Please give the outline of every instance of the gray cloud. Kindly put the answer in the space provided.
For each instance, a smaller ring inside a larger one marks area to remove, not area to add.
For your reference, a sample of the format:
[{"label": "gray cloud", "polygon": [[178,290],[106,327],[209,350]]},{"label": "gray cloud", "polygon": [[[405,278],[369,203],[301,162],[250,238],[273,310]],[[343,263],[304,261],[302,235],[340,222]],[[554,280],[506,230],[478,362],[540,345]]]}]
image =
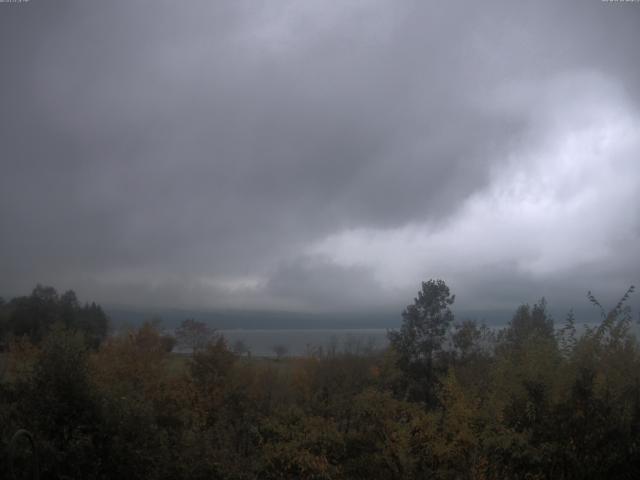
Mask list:
[{"label": "gray cloud", "polygon": [[288,308],[296,310],[302,310],[310,308],[321,311],[337,311],[358,310],[365,306],[369,308],[380,308],[389,307],[390,295],[373,277],[373,271],[369,268],[362,266],[340,266],[325,258],[317,257],[299,257],[282,264],[270,275],[267,283],[264,287],[266,294],[284,302],[289,302]]},{"label": "gray cloud", "polygon": [[[625,111],[625,115],[638,119],[640,67],[634,56],[640,30],[640,7],[586,2],[404,2],[269,2],[259,6],[254,2],[31,1],[27,4],[0,4],[0,169],[0,270],[0,292],[22,293],[38,281],[76,288],[82,296],[122,303],[317,309],[350,307],[372,300],[362,292],[373,291],[381,304],[411,297],[417,279],[443,274],[474,293],[495,285],[497,303],[521,296],[504,294],[504,284],[539,289],[577,266],[562,264],[562,241],[547,245],[542,234],[525,250],[512,248],[513,255],[494,259],[517,267],[489,269],[481,276],[460,251],[475,251],[476,237],[440,249],[449,266],[410,266],[411,248],[422,249],[421,239],[397,234],[416,224],[421,238],[462,220],[471,202],[495,190],[497,173],[517,167],[535,175],[535,154],[583,125],[559,113],[576,86],[604,104],[591,112]],[[626,235],[619,248],[587,269],[594,283],[637,283],[638,252],[629,238],[638,239],[638,217],[619,215],[606,226]],[[387,280],[376,256],[354,255],[350,261],[328,247],[330,240],[356,230],[404,238],[384,260],[404,282]],[[542,274],[521,269],[515,258],[543,250]],[[627,179],[637,180],[640,173],[633,161],[621,164]],[[608,236],[584,250],[586,256],[616,240]],[[486,235],[519,235],[486,224]],[[610,198],[610,186],[588,183],[600,195]],[[602,162],[616,161],[605,148]],[[638,198],[631,193],[612,206]],[[310,252],[324,244],[320,258]],[[627,154],[639,154],[636,141]],[[560,173],[570,180],[578,170]],[[558,195],[548,209],[563,203]]]}]

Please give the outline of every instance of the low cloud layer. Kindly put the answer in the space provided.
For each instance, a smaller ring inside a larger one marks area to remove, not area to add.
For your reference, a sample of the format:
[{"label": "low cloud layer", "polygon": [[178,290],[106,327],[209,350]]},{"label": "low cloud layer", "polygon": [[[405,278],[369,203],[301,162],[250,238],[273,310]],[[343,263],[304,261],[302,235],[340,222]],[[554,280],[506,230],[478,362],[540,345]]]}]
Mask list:
[{"label": "low cloud layer", "polygon": [[544,295],[563,305],[581,300],[589,288],[612,300],[630,284],[640,282],[640,67],[635,49],[640,39],[640,5],[593,2],[365,2],[217,2],[33,1],[22,4],[0,4],[0,169],[0,292],[6,295],[27,292],[37,281],[76,290],[80,296],[107,303],[215,308],[252,308],[322,311],[394,307],[409,302],[422,279],[444,277],[469,308],[508,308]]}]

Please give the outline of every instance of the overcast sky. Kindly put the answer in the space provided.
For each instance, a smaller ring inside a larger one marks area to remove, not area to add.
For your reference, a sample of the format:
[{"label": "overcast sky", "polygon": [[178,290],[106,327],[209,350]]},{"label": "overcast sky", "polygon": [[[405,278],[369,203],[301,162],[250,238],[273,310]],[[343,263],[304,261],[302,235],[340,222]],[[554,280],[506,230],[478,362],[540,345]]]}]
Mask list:
[{"label": "overcast sky", "polygon": [[631,284],[640,284],[640,3],[577,1],[300,1],[31,0],[25,3],[0,3],[0,294],[26,294],[38,282],[75,290],[81,298],[126,305],[336,311],[402,306],[410,302],[424,279],[443,278],[465,308],[511,308],[544,295],[555,304],[583,303],[588,289],[613,302]]}]

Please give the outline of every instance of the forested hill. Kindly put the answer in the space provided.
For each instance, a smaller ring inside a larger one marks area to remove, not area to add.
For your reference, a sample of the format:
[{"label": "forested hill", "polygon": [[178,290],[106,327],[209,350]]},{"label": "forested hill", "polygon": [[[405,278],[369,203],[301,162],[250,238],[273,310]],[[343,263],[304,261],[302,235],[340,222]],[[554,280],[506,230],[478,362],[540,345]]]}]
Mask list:
[{"label": "forested hill", "polygon": [[176,328],[185,318],[192,318],[205,323],[216,329],[320,329],[367,328],[396,328],[400,318],[400,311],[387,311],[335,313],[313,313],[282,311],[254,310],[196,310],[163,308],[141,308],[106,305],[105,310],[111,320],[112,324],[116,329],[122,326],[138,326],[151,319],[159,319],[164,328]]},{"label": "forested hill", "polygon": [[[217,329],[346,329],[397,328],[401,321],[401,307],[395,310],[377,311],[312,313],[281,311],[239,310],[198,310],[124,307],[106,305],[104,310],[108,315],[114,328],[138,326],[151,319],[160,319],[163,327],[172,329],[176,327],[186,318],[192,318],[205,323]],[[490,325],[505,325],[512,316],[513,310],[472,311],[466,310],[457,312],[457,318],[469,318],[483,320]]]},{"label": "forested hill", "polygon": [[[222,330],[227,329],[347,329],[398,328],[401,322],[402,305],[395,309],[389,308],[382,311],[374,311],[311,313],[284,311],[254,310],[207,310],[164,308],[140,308],[106,304],[104,308],[114,328],[138,326],[151,319],[159,319],[163,328],[174,329],[186,318],[192,318],[208,324],[213,328]],[[499,310],[475,309],[454,309],[456,318],[478,320],[490,326],[501,327],[506,325],[513,316],[513,312],[517,305],[512,308]],[[599,319],[598,312],[588,305],[585,298],[584,304],[572,309],[582,323],[597,323]],[[551,314],[557,321],[562,322],[571,308],[551,308]]]}]

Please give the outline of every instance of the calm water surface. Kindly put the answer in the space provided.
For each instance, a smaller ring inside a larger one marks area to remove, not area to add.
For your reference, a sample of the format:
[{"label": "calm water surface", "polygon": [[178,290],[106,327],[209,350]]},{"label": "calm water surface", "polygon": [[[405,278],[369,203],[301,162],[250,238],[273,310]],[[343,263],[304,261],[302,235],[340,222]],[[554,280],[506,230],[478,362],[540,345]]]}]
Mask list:
[{"label": "calm water surface", "polygon": [[298,356],[307,354],[317,348],[328,349],[335,349],[339,351],[361,351],[366,348],[380,349],[387,346],[387,329],[304,329],[256,330],[227,329],[219,331],[227,340],[231,348],[239,340],[246,344],[253,355],[262,356],[275,356],[274,346],[285,346],[288,355]]}]

